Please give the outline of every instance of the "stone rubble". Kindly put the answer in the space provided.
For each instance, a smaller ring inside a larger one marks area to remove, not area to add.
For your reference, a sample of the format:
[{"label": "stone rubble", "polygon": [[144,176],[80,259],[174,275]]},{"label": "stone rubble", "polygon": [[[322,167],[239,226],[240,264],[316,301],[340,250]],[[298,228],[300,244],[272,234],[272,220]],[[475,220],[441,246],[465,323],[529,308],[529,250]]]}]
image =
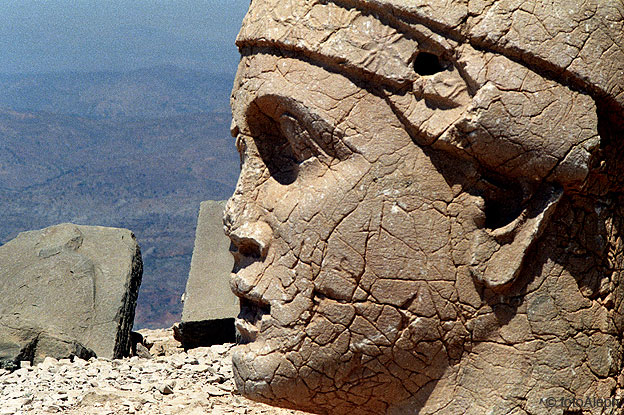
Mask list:
[{"label": "stone rubble", "polygon": [[12,372],[0,368],[0,415],[43,414],[90,414],[103,415],[126,414],[180,414],[189,415],[212,414],[268,414],[284,415],[306,414],[303,412],[276,408],[249,400],[239,395],[233,382],[230,352],[234,344],[219,345],[193,349],[185,353],[173,339],[171,330],[141,330],[147,342],[153,344],[151,349],[155,356],[150,359],[135,357],[113,360],[95,357],[87,361],[78,358],[58,360],[48,357],[40,365],[32,366],[27,362],[22,362],[21,368]]}]

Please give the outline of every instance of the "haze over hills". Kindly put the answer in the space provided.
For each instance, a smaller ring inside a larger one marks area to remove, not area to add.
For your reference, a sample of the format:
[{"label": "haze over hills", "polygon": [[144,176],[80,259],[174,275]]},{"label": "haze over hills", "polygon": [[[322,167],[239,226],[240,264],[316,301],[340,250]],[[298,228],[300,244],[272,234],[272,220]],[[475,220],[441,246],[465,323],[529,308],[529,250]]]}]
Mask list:
[{"label": "haze over hills", "polygon": [[232,81],[230,77],[166,66],[126,72],[70,73],[31,75],[0,75],[0,224],[0,243],[5,243],[22,231],[40,228],[61,222],[122,227],[134,230],[142,249],[145,269],[137,307],[136,324],[137,328],[166,326],[179,319],[181,308],[180,299],[188,275],[199,203],[206,199],[225,199],[233,192],[239,169],[239,159],[229,132],[230,116],[228,104]]},{"label": "haze over hills", "polygon": [[157,118],[187,114],[211,112],[229,112],[229,96],[232,86],[233,76],[182,69],[169,64],[156,67],[123,72],[68,72],[26,75],[0,75],[0,107],[7,107],[19,110],[37,111],[94,118],[130,117],[141,118]]}]

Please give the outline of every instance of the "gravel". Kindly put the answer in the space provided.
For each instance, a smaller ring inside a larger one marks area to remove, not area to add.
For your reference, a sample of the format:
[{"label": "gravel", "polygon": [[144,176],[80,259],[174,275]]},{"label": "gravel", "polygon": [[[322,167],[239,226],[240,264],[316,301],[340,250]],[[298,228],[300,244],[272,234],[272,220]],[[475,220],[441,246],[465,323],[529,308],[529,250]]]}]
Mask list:
[{"label": "gravel", "polygon": [[41,414],[97,414],[101,415],[132,414],[164,415],[173,414],[197,415],[204,414],[246,414],[305,415],[304,412],[276,408],[249,400],[239,395],[233,382],[230,351],[234,344],[228,344],[194,349],[184,352],[173,338],[171,329],[140,331],[148,343],[152,343],[152,358],[134,357],[116,360],[91,358],[88,362],[77,358],[72,361],[65,359],[57,360],[48,356],[40,365],[32,366],[24,361],[20,369],[10,372],[0,369],[0,415]]}]

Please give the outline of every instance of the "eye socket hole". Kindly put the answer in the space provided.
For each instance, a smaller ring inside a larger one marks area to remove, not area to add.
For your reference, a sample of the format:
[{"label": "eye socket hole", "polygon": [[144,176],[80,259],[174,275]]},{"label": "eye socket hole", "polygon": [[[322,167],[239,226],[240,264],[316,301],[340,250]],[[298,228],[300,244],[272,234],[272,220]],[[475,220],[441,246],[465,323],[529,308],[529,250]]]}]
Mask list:
[{"label": "eye socket hole", "polygon": [[299,162],[287,138],[281,133],[280,127],[274,122],[269,132],[255,136],[256,143],[260,156],[264,162],[273,178],[279,183],[283,185],[288,185],[294,183],[297,178],[299,171]]},{"label": "eye socket hole", "polygon": [[252,135],[256,144],[260,157],[268,169],[271,176],[279,183],[283,185],[287,185],[291,184],[296,180],[299,170],[299,161],[287,137],[284,135],[280,126],[270,115],[275,109],[275,102],[268,99],[264,101],[259,101],[251,105],[247,113],[247,121]]},{"label": "eye socket hole", "polygon": [[505,182],[492,177],[488,177],[480,182],[478,186],[479,192],[485,200],[485,215],[486,219],[485,226],[490,229],[497,229],[510,223],[518,217],[524,208],[522,187],[516,183]]},{"label": "eye socket hole", "polygon": [[416,73],[422,76],[434,75],[435,74],[446,70],[446,67],[441,63],[439,58],[434,54],[426,52],[419,52],[414,61],[413,66]]}]

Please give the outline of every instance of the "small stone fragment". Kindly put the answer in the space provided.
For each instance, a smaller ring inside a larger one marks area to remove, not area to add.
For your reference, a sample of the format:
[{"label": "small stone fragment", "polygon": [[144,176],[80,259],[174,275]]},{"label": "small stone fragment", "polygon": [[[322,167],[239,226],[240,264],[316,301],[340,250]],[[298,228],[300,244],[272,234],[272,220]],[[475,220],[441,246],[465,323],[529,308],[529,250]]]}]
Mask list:
[{"label": "small stone fragment", "polygon": [[174,393],[174,390],[175,382],[163,382],[165,383],[161,383],[158,387],[158,390],[164,395],[169,395]]}]

